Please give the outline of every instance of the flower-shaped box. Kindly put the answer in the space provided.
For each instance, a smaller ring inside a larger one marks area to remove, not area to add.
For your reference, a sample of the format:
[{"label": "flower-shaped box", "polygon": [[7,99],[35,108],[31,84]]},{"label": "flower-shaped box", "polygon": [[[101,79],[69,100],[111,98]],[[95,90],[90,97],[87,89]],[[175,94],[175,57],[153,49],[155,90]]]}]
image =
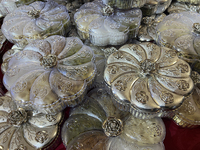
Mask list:
[{"label": "flower-shaped box", "polygon": [[107,62],[107,66],[104,73],[104,79],[114,95],[115,101],[119,108],[126,111],[130,111],[135,117],[144,118],[149,118],[164,115],[162,112],[169,109],[174,109],[179,106],[180,106],[183,101],[185,96],[189,94],[192,90],[194,85],[192,80],[190,77],[191,70],[189,64],[182,60],[178,58],[176,52],[168,48],[158,46],[152,43],[146,42],[138,45],[134,44],[128,44],[121,47],[118,51],[111,54],[108,58]]},{"label": "flower-shaped box", "polygon": [[138,34],[138,37],[139,41],[151,41],[156,40],[157,36],[156,29],[157,25],[164,19],[166,15],[163,12],[162,14],[149,16],[148,18],[148,16],[143,18],[142,21]]},{"label": "flower-shaped box", "polygon": [[101,88],[97,88],[89,92],[88,97],[84,103],[80,106],[76,107],[72,110],[68,119],[64,124],[62,130],[62,139],[64,144],[67,148],[67,150],[78,150],[82,149],[86,150],[102,150],[106,149],[113,150],[121,150],[125,148],[127,149],[125,150],[141,149],[164,150],[164,146],[162,142],[165,136],[165,128],[164,124],[160,118],[155,118],[148,120],[141,120],[134,117],[126,112],[122,112],[116,108],[112,102],[111,97],[107,92],[106,89]]},{"label": "flower-shaped box", "polygon": [[125,9],[138,8],[142,7],[147,1],[148,0],[102,0],[104,4],[117,7],[117,8],[121,9]]},{"label": "flower-shaped box", "polygon": [[196,72],[192,72],[192,76],[191,74],[193,80],[196,85],[194,86],[194,90],[192,94],[188,96],[181,106],[178,109],[173,117],[173,119],[179,126],[191,128],[196,127],[200,125],[200,84],[199,86],[200,80],[200,75]]},{"label": "flower-shaped box", "polygon": [[146,4],[141,8],[143,15],[144,16],[150,16],[154,14],[160,14],[164,12],[169,6],[170,5],[172,0],[147,0]]},{"label": "flower-shaped box", "polygon": [[5,17],[1,28],[3,33],[8,40],[13,43],[18,44],[21,46],[25,46],[26,45],[32,40],[45,38],[51,35],[64,35],[68,32],[70,23],[70,19],[69,15],[65,6],[57,4],[57,3],[53,1],[49,1],[45,2],[38,1],[28,5],[21,6],[17,8],[12,12]]},{"label": "flower-shaped box", "polygon": [[0,126],[1,130],[0,137],[1,137],[0,142],[0,149],[5,150],[34,150],[46,147],[53,141],[55,142],[51,143],[55,146],[56,142],[58,142],[58,136],[60,128],[59,126],[62,119],[62,113],[59,113],[55,115],[50,115],[38,113],[36,113],[29,111],[25,111],[25,110],[21,108],[17,108],[11,97],[7,95],[7,96],[0,97]]},{"label": "flower-shaped box", "polygon": [[200,1],[198,0],[178,0],[176,1],[181,2],[193,4],[200,4]]},{"label": "flower-shaped box", "polygon": [[191,11],[199,13],[200,11],[200,4],[196,5],[187,3],[174,2],[173,1],[167,10],[169,14],[170,12],[170,14],[173,13],[179,13],[185,11]]},{"label": "flower-shaped box", "polygon": [[18,7],[22,5],[27,5],[32,3],[37,0],[1,0],[0,3],[0,17],[4,17],[8,14],[12,12]]},{"label": "flower-shaped box", "polygon": [[180,52],[180,56],[190,63],[195,63],[193,62],[199,61],[200,47],[200,14],[193,12],[182,12],[180,13],[174,13],[165,17],[163,21],[157,26],[157,37],[158,37],[157,41],[160,45],[175,49]]},{"label": "flower-shaped box", "polygon": [[11,92],[12,97],[20,107],[28,107],[33,108],[41,112],[46,113],[54,113],[58,112],[62,110],[67,106],[73,106],[81,102],[85,92],[88,84],[91,84],[96,72],[96,67],[94,63],[93,52],[88,46],[83,45],[82,41],[78,38],[71,37],[67,38],[58,35],[54,35],[47,38],[43,40],[36,40],[26,46],[23,50],[16,53],[12,57],[7,63],[8,67],[3,78],[4,84],[7,89]]},{"label": "flower-shaped box", "polygon": [[75,13],[74,18],[78,31],[79,34],[82,39],[89,39],[93,45],[101,46],[112,45],[120,45],[126,42],[128,38],[129,33],[131,37],[135,37],[137,34],[139,28],[142,15],[141,11],[140,9],[120,10],[115,9],[107,5],[102,4],[101,2],[95,1],[93,2],[86,3],[82,6],[81,6],[79,10]]}]

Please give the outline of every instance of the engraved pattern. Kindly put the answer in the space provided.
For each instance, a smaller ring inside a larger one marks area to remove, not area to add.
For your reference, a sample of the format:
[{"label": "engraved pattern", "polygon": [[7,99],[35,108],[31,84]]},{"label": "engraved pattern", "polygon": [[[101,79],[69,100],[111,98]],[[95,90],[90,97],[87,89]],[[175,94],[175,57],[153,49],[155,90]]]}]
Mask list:
[{"label": "engraved pattern", "polygon": [[187,101],[186,101],[183,103],[182,110],[185,114],[192,115],[196,112],[196,109],[192,103],[193,102]]},{"label": "engraved pattern", "polygon": [[52,122],[56,121],[56,118],[52,115],[46,115],[46,119],[50,122]]},{"label": "engraved pattern", "polygon": [[151,123],[153,124],[147,127],[148,130],[146,131],[149,132],[150,136],[154,138],[158,136],[161,136],[162,130],[161,126],[155,123]]},{"label": "engraved pattern", "polygon": [[136,93],[135,97],[136,95],[136,100],[141,103],[144,104],[146,104],[148,100],[148,97],[144,91],[141,91],[137,93]]},{"label": "engraved pattern", "polygon": [[178,64],[177,69],[182,73],[184,73],[189,72],[189,68],[187,64]]},{"label": "engraved pattern", "polygon": [[22,144],[21,144],[18,146],[19,147],[14,150],[28,150],[27,147]]},{"label": "engraved pattern", "polygon": [[34,97],[34,98],[39,99],[43,99],[48,93],[47,94],[48,90],[47,92],[47,87],[43,87],[43,89],[36,89],[33,91]]},{"label": "engraved pattern", "polygon": [[27,82],[25,81],[20,81],[22,82],[17,82],[16,85],[11,89],[16,93],[18,93],[24,90],[27,86]]},{"label": "engraved pattern", "polygon": [[177,87],[181,90],[186,91],[187,91],[187,90],[189,87],[189,83],[186,81],[184,80],[180,80],[176,82]]},{"label": "engraved pattern", "polygon": [[12,77],[16,75],[20,70],[20,68],[16,66],[12,68],[10,68],[6,71],[6,75],[9,75],[7,76]]},{"label": "engraved pattern", "polygon": [[174,98],[172,94],[170,93],[165,92],[161,92],[160,96],[161,100],[165,102],[165,104],[169,104],[174,102]]},{"label": "engraved pattern", "polygon": [[121,120],[114,117],[110,117],[108,118],[103,122],[102,127],[104,131],[105,134],[110,137],[110,136],[112,137],[119,136],[117,135],[121,134],[123,126],[123,124]]},{"label": "engraved pattern", "polygon": [[40,143],[44,143],[48,138],[48,134],[47,131],[40,131],[36,133],[36,135],[35,140]]},{"label": "engraved pattern", "polygon": [[11,111],[8,115],[7,123],[11,124],[9,125],[19,126],[23,123],[27,121],[27,113],[24,111],[26,110],[24,110],[20,108],[21,109],[19,109],[15,111]]}]

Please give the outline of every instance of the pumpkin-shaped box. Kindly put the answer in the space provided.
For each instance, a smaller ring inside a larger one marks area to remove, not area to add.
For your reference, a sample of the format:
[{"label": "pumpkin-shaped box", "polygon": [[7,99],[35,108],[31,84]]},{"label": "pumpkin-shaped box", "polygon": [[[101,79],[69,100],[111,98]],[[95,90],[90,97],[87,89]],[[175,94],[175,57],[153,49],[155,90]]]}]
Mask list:
[{"label": "pumpkin-shaped box", "polygon": [[193,93],[189,95],[183,103],[177,110],[174,116],[173,115],[173,120],[180,126],[185,127],[192,128],[196,127],[200,125],[200,84],[199,86],[200,80],[200,75],[196,72],[192,72],[192,78],[195,84]]},{"label": "pumpkin-shaped box", "polygon": [[149,42],[145,42],[138,45],[134,44],[127,44],[121,47],[118,51],[111,54],[108,58],[107,62],[107,66],[104,73],[104,78],[108,86],[111,90],[115,98],[116,105],[121,109],[126,111],[130,111],[135,117],[142,118],[151,118],[156,116],[160,116],[164,115],[165,110],[175,109],[177,107],[181,105],[186,95],[190,94],[194,86],[192,79],[190,77],[191,70],[189,64],[184,61],[179,59],[175,51],[168,48],[158,46]]},{"label": "pumpkin-shaped box", "polygon": [[4,96],[0,97],[0,126],[1,130],[0,137],[0,149],[5,150],[33,150],[40,149],[45,147],[49,147],[50,145],[54,146],[58,144],[59,140],[58,136],[60,131],[60,123],[62,119],[62,114],[61,112],[57,114],[53,115],[50,115],[38,113],[30,111],[27,111],[21,108],[17,108],[17,107],[8,93],[6,96]]},{"label": "pumpkin-shaped box", "polygon": [[191,4],[200,4],[200,1],[198,0],[176,0],[179,2],[183,2]]},{"label": "pumpkin-shaped box", "polygon": [[82,149],[86,150],[102,150],[106,149],[113,150],[120,150],[124,149],[128,150],[139,149],[160,150],[164,150],[163,142],[165,135],[165,126],[160,118],[155,118],[148,120],[141,120],[134,117],[128,113],[118,110],[112,102],[111,96],[107,93],[106,89],[102,88],[97,88],[89,92],[88,97],[85,102],[81,105],[77,107],[73,108],[68,119],[64,124],[62,130],[62,139],[64,144],[67,148],[67,150],[78,150]]},{"label": "pumpkin-shaped box", "polygon": [[113,8],[108,5],[104,5],[103,3],[98,1],[93,1],[95,2],[86,3],[82,6],[80,8],[75,14],[74,17],[75,22],[77,27],[78,33],[82,39],[89,39],[93,45],[101,46],[112,45],[120,45],[126,42],[128,38],[129,33],[131,37],[135,37],[137,34],[139,28],[142,15],[141,10],[139,9],[122,10],[118,10]]},{"label": "pumpkin-shaped box", "polygon": [[58,112],[62,110],[67,106],[73,106],[81,102],[85,92],[88,84],[92,82],[96,72],[96,67],[94,63],[93,52],[88,46],[83,45],[82,41],[78,38],[71,37],[67,38],[58,35],[54,35],[47,38],[43,40],[36,40],[31,43],[25,47],[22,51],[16,52],[13,57],[11,52],[12,58],[7,61],[7,68],[3,79],[5,87],[10,91],[13,98],[17,103],[21,107],[28,107],[33,108],[41,112],[46,113],[54,113]]},{"label": "pumpkin-shaped box", "polygon": [[5,17],[1,28],[3,33],[8,40],[13,43],[23,46],[27,45],[31,40],[40,39],[48,37],[48,36],[57,34],[58,35],[64,35],[68,32],[70,23],[70,19],[69,15],[65,6],[57,4],[57,3],[53,1],[49,1],[45,2],[38,1],[28,5],[21,6],[16,9]]},{"label": "pumpkin-shaped box", "polygon": [[174,13],[165,17],[163,21],[159,23],[156,30],[157,30],[157,41],[160,45],[176,49],[180,54],[180,56],[190,63],[194,63],[195,61],[199,61],[200,47],[200,14],[194,12],[190,12],[186,11],[187,12],[175,13]]},{"label": "pumpkin-shaped box", "polygon": [[18,7],[22,5],[26,5],[30,4],[35,1],[37,0],[1,0],[0,3],[0,17],[4,17],[8,14],[12,12]]},{"label": "pumpkin-shaped box", "polygon": [[138,8],[142,7],[146,2],[148,0],[102,0],[104,4],[109,5],[113,7],[114,6],[120,9],[125,9]]},{"label": "pumpkin-shaped box", "polygon": [[156,14],[160,14],[164,12],[169,6],[170,5],[172,0],[147,0],[146,4],[141,8],[143,15],[144,16],[150,16]]}]

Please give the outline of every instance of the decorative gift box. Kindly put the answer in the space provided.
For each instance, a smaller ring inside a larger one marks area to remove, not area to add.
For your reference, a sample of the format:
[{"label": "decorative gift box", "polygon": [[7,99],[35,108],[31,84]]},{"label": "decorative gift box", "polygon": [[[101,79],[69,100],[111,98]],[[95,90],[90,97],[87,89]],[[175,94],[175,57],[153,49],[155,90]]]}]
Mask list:
[{"label": "decorative gift box", "polygon": [[29,4],[31,5],[26,5],[19,7],[5,17],[1,28],[3,33],[8,40],[12,43],[17,44],[23,47],[29,43],[31,41],[37,39],[42,39],[47,37],[51,35],[65,35],[69,30],[70,23],[70,19],[69,15],[65,6],[57,4],[57,3],[53,1],[49,1],[45,2],[38,1],[36,2]]},{"label": "decorative gift box", "polygon": [[[81,102],[83,98],[87,88],[87,86],[91,84],[94,78],[96,71],[96,67],[94,63],[94,59],[93,52],[89,47],[84,45],[80,39],[72,37],[66,38],[61,36],[55,35],[56,36],[51,36],[43,40],[36,40],[31,43],[25,47],[22,51],[11,53],[11,57],[9,60],[9,56],[5,56],[6,63],[4,63],[5,70],[6,71],[3,79],[5,87],[11,92],[12,97],[17,104],[21,107],[28,109],[34,109],[40,112],[47,113],[56,113],[61,111],[67,106],[74,106]],[[4,54],[7,55],[8,53]]]},{"label": "decorative gift box", "polygon": [[193,89],[194,85],[192,80],[190,77],[191,70],[189,64],[184,61],[179,59],[175,51],[168,48],[158,46],[149,42],[145,42],[138,45],[134,44],[127,44],[121,47],[118,51],[113,53],[108,57],[107,61],[107,65],[104,74],[104,78],[107,84],[114,96],[116,105],[121,109],[127,111],[131,112],[135,117],[142,118],[151,118],[157,116],[161,116],[165,115],[165,110],[172,110],[180,106],[187,95],[190,94]]},{"label": "decorative gift box", "polygon": [[134,149],[144,149],[161,150],[165,150],[162,142],[165,136],[165,126],[160,118],[156,118],[148,120],[142,120],[135,118],[127,113],[119,111],[113,104],[110,96],[105,89],[101,88],[97,88],[89,92],[88,96],[89,96],[83,104],[77,107],[73,108],[68,119],[64,124],[62,131],[62,136],[63,142],[68,150],[78,150],[82,149],[86,150],[98,150],[107,149],[111,150]]},{"label": "decorative gift box", "polygon": [[142,15],[141,10],[139,9],[122,10],[118,10],[102,3],[98,1],[93,1],[95,2],[85,3],[82,7],[81,5],[80,9],[75,13],[74,18],[77,28],[79,36],[80,34],[81,39],[89,39],[92,44],[97,46],[116,45],[120,45],[124,43],[128,40],[128,36],[132,37],[136,37],[139,28]]}]

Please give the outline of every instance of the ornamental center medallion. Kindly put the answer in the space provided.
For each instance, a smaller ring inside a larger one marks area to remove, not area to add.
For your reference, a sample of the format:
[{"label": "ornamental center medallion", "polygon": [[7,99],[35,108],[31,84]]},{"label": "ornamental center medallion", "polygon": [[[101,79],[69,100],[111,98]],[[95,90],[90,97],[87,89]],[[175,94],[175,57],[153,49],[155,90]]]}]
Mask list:
[{"label": "ornamental center medallion", "polygon": [[152,61],[153,60],[147,59],[142,62],[140,68],[141,66],[141,75],[145,76],[149,76],[151,74],[155,73],[158,69],[158,68],[157,64]]},{"label": "ornamental center medallion", "polygon": [[114,12],[114,10],[111,6],[107,5],[104,7],[103,8],[103,12],[102,12],[104,16],[109,16],[113,14]]},{"label": "ornamental center medallion", "polygon": [[19,110],[11,111],[8,115],[8,117],[7,122],[12,125],[17,126],[19,126],[23,123],[27,121],[27,114],[25,110],[21,108],[17,109]]},{"label": "ornamental center medallion", "polygon": [[31,17],[37,19],[35,18],[39,18],[40,14],[40,11],[38,10],[33,9],[35,10],[28,11],[28,15]]},{"label": "ornamental center medallion", "polygon": [[41,60],[41,65],[45,67],[45,69],[51,68],[55,66],[56,66],[57,62],[57,56],[52,54],[48,54],[50,55],[44,56]]},{"label": "ornamental center medallion", "polygon": [[122,121],[121,120],[116,118],[117,117],[108,117],[103,123],[102,127],[106,136],[110,137],[114,137],[120,135],[122,131],[123,125]]}]

